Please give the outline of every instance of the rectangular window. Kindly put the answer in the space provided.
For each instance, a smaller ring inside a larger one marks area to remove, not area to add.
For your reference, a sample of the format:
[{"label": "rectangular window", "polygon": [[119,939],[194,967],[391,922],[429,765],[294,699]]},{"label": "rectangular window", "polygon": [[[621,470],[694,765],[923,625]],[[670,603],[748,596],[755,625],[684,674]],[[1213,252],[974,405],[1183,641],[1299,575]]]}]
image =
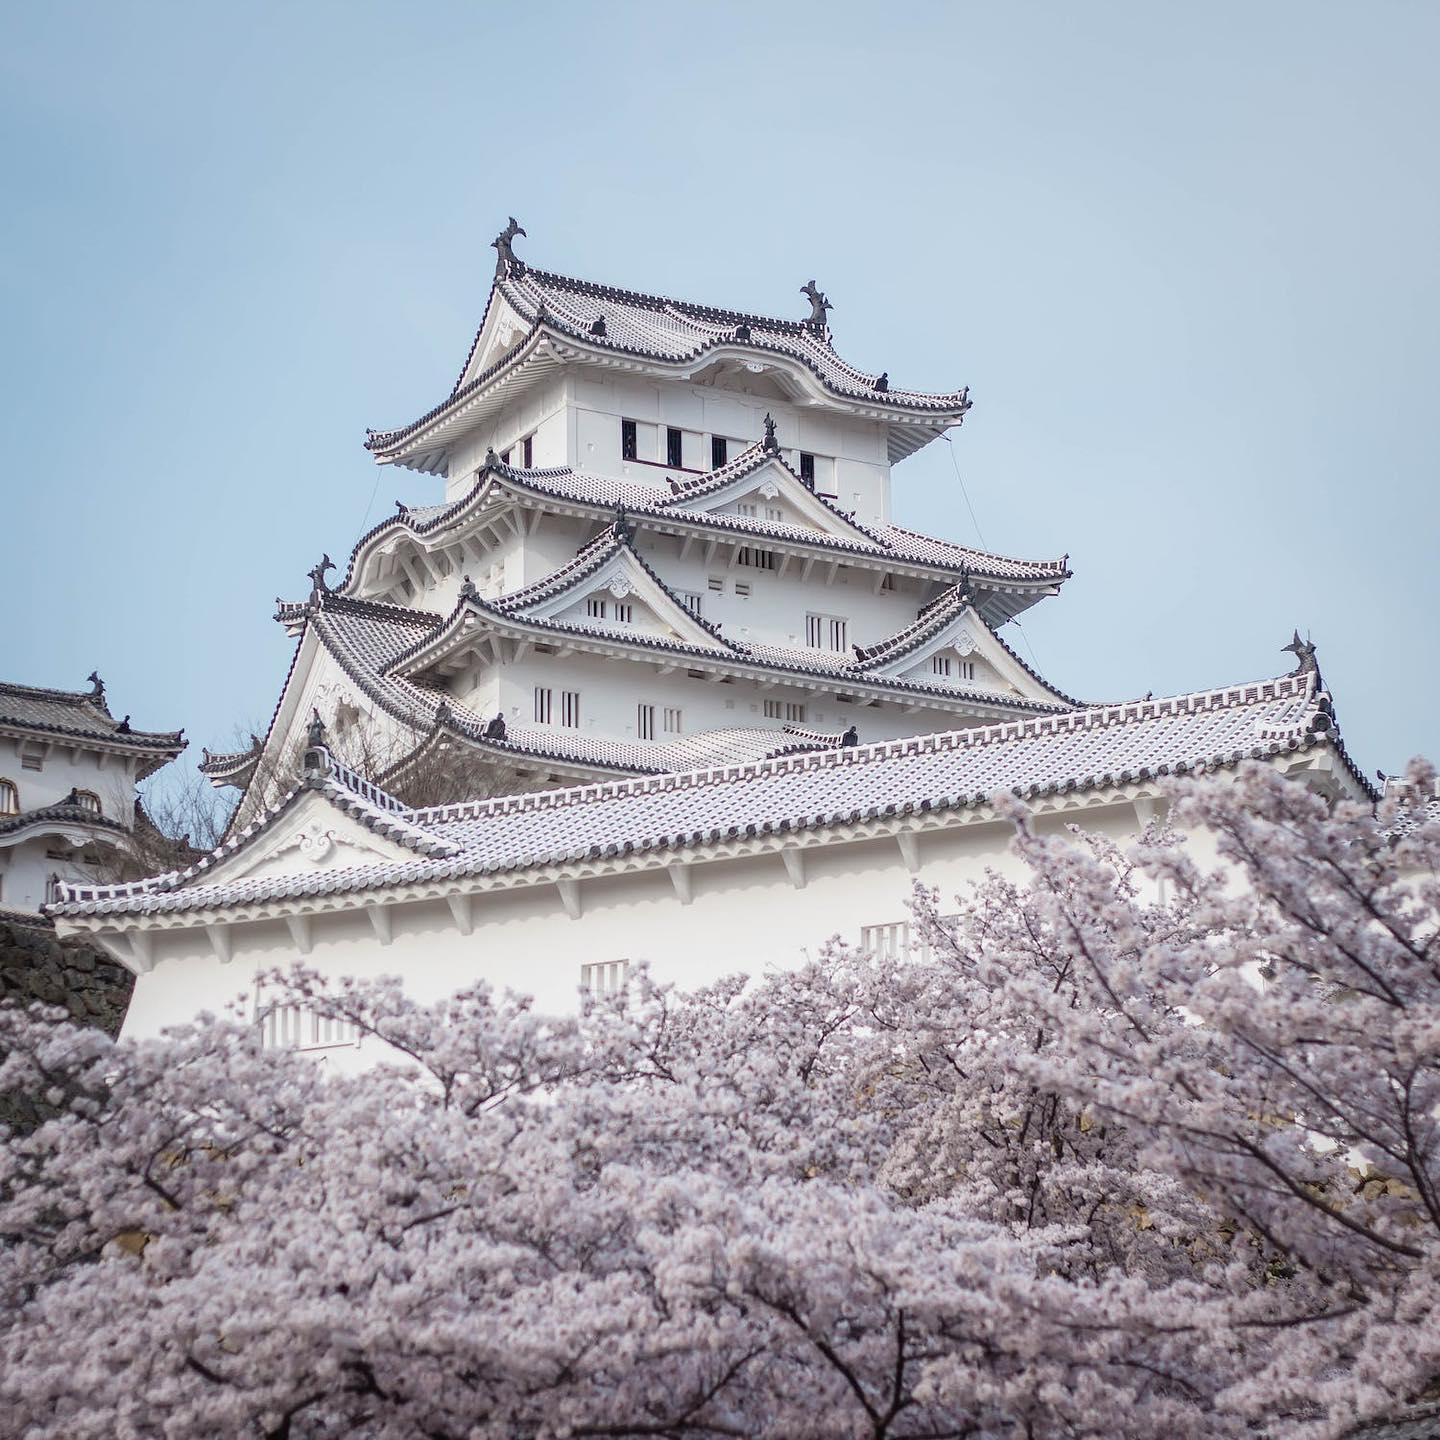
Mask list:
[{"label": "rectangular window", "polygon": [[664,730],[668,733],[676,734],[682,731],[682,713],[680,708],[674,707],[665,707],[663,713]]},{"label": "rectangular window", "polygon": [[750,517],[755,517],[757,513],[757,508],[755,504],[751,503],[740,503],[736,505],[736,510],[739,515]]},{"label": "rectangular window", "polygon": [[783,520],[783,513],[781,509],[777,507],[767,506],[765,513],[768,520],[777,522]]},{"label": "rectangular window", "polygon": [[833,651],[842,652],[847,648],[848,624],[846,618],[821,614],[807,614],[806,619],[806,645],[813,649],[827,648]]},{"label": "rectangular window", "polygon": [[533,467],[533,436],[527,436],[523,441],[523,467],[528,469]]},{"label": "rectangular window", "polygon": [[655,736],[655,707],[651,704],[640,703],[637,707],[637,736],[643,740],[653,740]]},{"label": "rectangular window", "polygon": [[680,591],[678,595],[686,609],[698,618],[701,614],[702,597],[701,593]]},{"label": "rectangular window", "polygon": [[778,719],[782,718],[782,702],[778,700],[766,699],[763,703],[765,718]]},{"label": "rectangular window", "polygon": [[789,723],[803,723],[806,719],[806,707],[803,703],[791,702],[785,702],[785,720]]},{"label": "rectangular window", "polygon": [[778,568],[778,555],[773,551],[747,546],[738,547],[736,558],[737,565],[767,570],[774,570]]},{"label": "rectangular window", "polygon": [[631,461],[638,460],[637,423],[633,420],[621,420],[621,443],[622,459]]},{"label": "rectangular window", "polygon": [[907,922],[896,922],[890,924],[865,926],[861,928],[861,949],[880,958],[894,959],[903,957],[909,951],[910,927]]},{"label": "rectangular window", "polygon": [[562,691],[561,724],[566,727],[578,729],[580,722],[580,695],[578,691]]},{"label": "rectangular window", "polygon": [[894,574],[886,574],[883,578],[880,587],[882,591],[894,591],[896,588],[896,582]]},{"label": "rectangular window", "polygon": [[587,615],[592,618],[602,619],[606,618],[607,607],[605,599],[592,597],[587,599],[586,606]]},{"label": "rectangular window", "polygon": [[510,463],[511,455],[511,451],[508,447],[505,451],[501,452],[499,457],[501,462],[507,465]]},{"label": "rectangular window", "polygon": [[751,585],[747,582],[736,581],[734,589],[735,595],[739,598],[748,598],[751,594]]},{"label": "rectangular window", "polygon": [[683,468],[683,435],[680,429],[669,427],[666,433],[666,465],[676,468]]},{"label": "rectangular window", "polygon": [[295,1004],[273,1004],[258,1008],[256,1023],[260,1031],[262,1046],[268,1049],[305,1050],[359,1046],[361,1035],[358,1025],[351,1021],[321,1014],[307,1006]]},{"label": "rectangular window", "polygon": [[708,577],[708,589],[710,593],[720,594],[724,592],[725,579],[718,577]]},{"label": "rectangular window", "polygon": [[801,452],[799,456],[799,472],[801,480],[809,489],[814,490],[815,486],[815,457],[812,453]]},{"label": "rectangular window", "polygon": [[727,442],[725,438],[720,436],[712,436],[711,443],[711,459],[712,469],[719,469],[727,463]]},{"label": "rectangular window", "polygon": [[626,624],[633,623],[633,604],[617,602],[615,606],[615,618],[617,622]]},{"label": "rectangular window", "polygon": [[580,968],[580,989],[591,997],[599,998],[621,994],[627,989],[629,960],[607,962],[582,964]]},{"label": "rectangular window", "polygon": [[536,687],[534,691],[534,719],[536,723],[545,724],[551,723],[552,709],[552,690],[548,687]]},{"label": "rectangular window", "polygon": [[952,672],[952,662],[950,657],[937,655],[932,658],[932,671],[936,676],[949,677]]},{"label": "rectangular window", "polygon": [[44,758],[40,752],[35,751],[21,750],[21,765],[23,770],[39,771],[43,770]]},{"label": "rectangular window", "polygon": [[958,668],[959,678],[970,680],[975,680],[975,667],[974,662],[965,660],[958,661]]}]

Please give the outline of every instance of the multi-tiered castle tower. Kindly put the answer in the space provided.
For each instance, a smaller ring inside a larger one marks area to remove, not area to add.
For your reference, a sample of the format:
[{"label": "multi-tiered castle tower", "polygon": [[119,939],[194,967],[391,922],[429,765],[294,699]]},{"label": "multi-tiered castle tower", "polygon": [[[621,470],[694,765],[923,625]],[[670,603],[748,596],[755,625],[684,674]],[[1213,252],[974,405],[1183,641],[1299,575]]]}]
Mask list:
[{"label": "multi-tiered castle tower", "polygon": [[968,394],[908,391],[844,362],[832,348],[826,297],[810,282],[808,319],[773,319],[610,288],[531,268],[511,248],[521,231],[514,221],[496,241],[498,267],[484,316],[453,390],[436,408],[404,427],[371,433],[366,443],[377,461],[444,477],[444,503],[398,510],[362,537],[332,584],[328,556],[312,571],[310,596],[277,612],[298,647],[268,734],[240,754],[205,757],[212,781],[249,788],[236,817],[243,823],[264,807],[263,774],[290,781],[314,711],[355,767],[402,796],[426,773],[464,768],[467,794],[499,794],[596,779],[698,768],[1070,710],[1075,705],[1009,649],[996,631],[1068,578],[1067,560],[1011,560],[899,527],[891,519],[891,467],[963,420]]}]

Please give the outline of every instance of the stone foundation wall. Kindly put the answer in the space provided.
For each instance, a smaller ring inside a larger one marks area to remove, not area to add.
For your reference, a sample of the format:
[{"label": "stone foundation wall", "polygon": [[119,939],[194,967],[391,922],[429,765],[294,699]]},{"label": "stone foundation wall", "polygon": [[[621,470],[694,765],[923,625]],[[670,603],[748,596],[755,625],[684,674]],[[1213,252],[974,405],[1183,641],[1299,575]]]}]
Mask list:
[{"label": "stone foundation wall", "polygon": [[133,975],[103,952],[73,940],[60,940],[52,929],[0,919],[0,1001],[26,1004],[36,1001],[67,1008],[77,1022],[98,1026],[112,1036],[117,1035],[129,1003],[134,981]]},{"label": "stone foundation wall", "polygon": [[[27,1005],[36,1001],[67,1009],[77,1023],[96,1026],[116,1036],[126,1013],[134,983],[134,975],[103,953],[76,941],[59,939],[51,928],[10,920],[0,917],[0,1002]],[[26,1093],[0,1093],[0,1127],[12,1127],[23,1134],[32,1130],[53,1112],[40,1097]]]}]

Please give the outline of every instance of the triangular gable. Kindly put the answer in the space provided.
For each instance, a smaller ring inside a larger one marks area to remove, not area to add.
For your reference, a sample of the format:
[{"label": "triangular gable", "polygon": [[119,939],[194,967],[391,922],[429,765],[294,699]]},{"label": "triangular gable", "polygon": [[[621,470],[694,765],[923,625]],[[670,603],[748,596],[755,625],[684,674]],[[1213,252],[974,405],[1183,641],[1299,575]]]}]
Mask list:
[{"label": "triangular gable", "polygon": [[415,859],[415,849],[385,835],[339,805],[330,788],[303,790],[269,822],[241,841],[237,849],[181,888],[292,874],[308,875],[382,863],[402,863]]},{"label": "triangular gable", "polygon": [[972,603],[957,597],[885,644],[873,647],[860,662],[867,675],[965,691],[992,690],[1001,695],[1069,706],[1074,702],[1044,681],[1019,660],[981,618]]},{"label": "triangular gable", "polygon": [[[711,479],[680,488],[665,508],[689,510],[719,516],[738,513],[737,506],[746,505],[753,507],[746,518],[800,526],[823,534],[874,547],[875,538],[821,500],[777,454],[757,450],[753,459],[736,461],[734,473],[728,477],[718,471]],[[778,516],[767,513],[778,509]]]},{"label": "triangular gable", "polygon": [[515,350],[531,329],[531,321],[521,316],[499,287],[492,288],[485,313],[465,365],[453,390],[457,392]]},{"label": "triangular gable", "polygon": [[[511,608],[502,598],[499,604],[517,616],[612,632],[621,638],[638,633],[671,637],[693,648],[723,652],[730,649],[662,584],[627,545],[617,541],[613,552],[594,568],[579,571],[572,580],[544,598]],[[592,606],[602,613],[592,613]]]}]

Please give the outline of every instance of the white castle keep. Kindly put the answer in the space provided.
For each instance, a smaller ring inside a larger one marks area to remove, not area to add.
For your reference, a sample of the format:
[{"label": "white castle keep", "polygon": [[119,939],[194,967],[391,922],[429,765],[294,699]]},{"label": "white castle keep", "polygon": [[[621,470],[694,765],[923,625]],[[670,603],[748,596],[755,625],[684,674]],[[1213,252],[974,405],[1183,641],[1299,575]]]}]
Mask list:
[{"label": "white castle keep", "polygon": [[[1154,817],[1164,776],[1265,757],[1332,793],[1370,793],[1343,748],[1310,646],[1296,637],[1293,675],[1198,695],[1087,708],[1028,667],[998,632],[1069,577],[1068,559],[1017,560],[915,532],[892,522],[891,467],[964,420],[968,393],[906,391],[843,361],[832,347],[826,296],[808,283],[809,317],[780,320],[610,288],[532,268],[514,254],[515,221],[497,238],[498,268],[483,319],[451,393],[418,421],[367,438],[376,460],[444,477],[443,502],[398,510],[358,540],[342,573],[324,556],[304,600],[278,607],[296,650],[268,733],[239,754],[205,756],[206,774],[245,791],[225,847],[191,869],[129,887],[72,887],[54,911],[63,928],[90,931],[141,975],[127,1028],[140,1034],[246,989],[249,973],[300,954],[337,973],[402,973],[418,992],[439,995],[480,977],[530,991],[551,1006],[573,1004],[577,985],[614,986],[635,959],[685,984],[738,968],[793,964],[833,934],[871,946],[903,943],[906,893],[916,876],[950,890],[1005,857],[1009,831],[987,804],[997,787],[1029,794],[1036,811],[1122,835]],[[426,792],[436,776],[464,775],[470,799],[436,806]]]}]

